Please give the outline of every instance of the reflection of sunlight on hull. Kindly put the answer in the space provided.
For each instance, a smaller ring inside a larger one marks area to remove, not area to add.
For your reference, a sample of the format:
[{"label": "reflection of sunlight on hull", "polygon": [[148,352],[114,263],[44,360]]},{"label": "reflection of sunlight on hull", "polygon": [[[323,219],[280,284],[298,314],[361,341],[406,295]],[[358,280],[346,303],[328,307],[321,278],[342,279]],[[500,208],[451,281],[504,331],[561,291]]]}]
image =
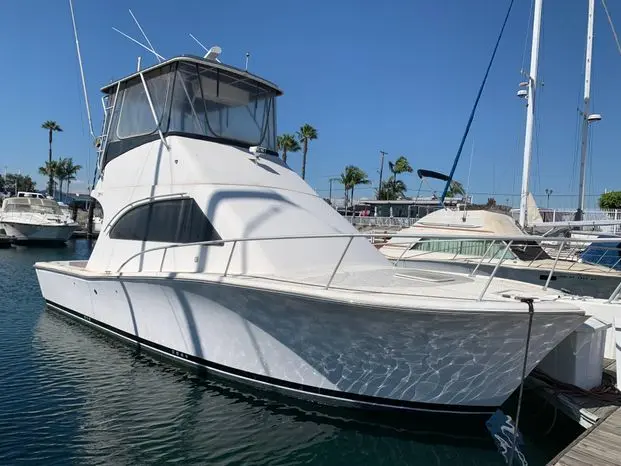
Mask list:
[{"label": "reflection of sunlight on hull", "polygon": [[[63,300],[73,307],[63,311],[77,318],[121,333],[126,338],[137,338],[141,345],[154,345],[163,353],[225,372],[232,376],[309,395],[357,403],[371,403],[418,409],[431,409],[449,411],[490,412],[505,401],[519,384],[529,317],[521,303],[520,312],[402,311],[281,293],[241,286],[186,280],[131,279],[87,281],[39,270],[39,279],[47,297],[52,304]],[[579,313],[546,312],[545,303],[539,303],[533,322],[528,371],[585,318]],[[90,303],[79,300],[80,294],[92,296]],[[73,287],[80,292],[70,296],[64,291]]]},{"label": "reflection of sunlight on hull", "polygon": [[279,396],[245,388],[240,392],[235,384],[208,380],[157,362],[144,354],[135,352],[113,339],[51,312],[44,312],[37,325],[33,345],[39,363],[47,369],[46,385],[64,387],[67,410],[62,416],[76,416],[80,423],[73,440],[82,449],[79,458],[97,458],[102,461],[124,464],[177,460],[214,464],[219,462],[243,464],[260,463],[268,458],[273,463],[302,461],[322,464],[334,461],[361,462],[373,457],[384,458],[386,464],[395,464],[410,456],[423,464],[439,464],[460,457],[458,464],[468,464],[475,459],[492,461],[497,458],[483,430],[480,418],[476,422],[462,416],[443,418],[442,424],[436,421],[438,417],[327,408],[311,403],[283,401]]}]

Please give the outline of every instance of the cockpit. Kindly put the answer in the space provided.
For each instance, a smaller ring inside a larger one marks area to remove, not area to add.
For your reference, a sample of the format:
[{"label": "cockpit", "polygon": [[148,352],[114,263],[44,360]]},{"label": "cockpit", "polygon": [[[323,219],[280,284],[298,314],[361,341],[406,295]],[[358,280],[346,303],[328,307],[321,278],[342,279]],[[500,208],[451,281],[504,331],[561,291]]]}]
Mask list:
[{"label": "cockpit", "polygon": [[106,123],[103,134],[107,134],[103,165],[132,148],[157,139],[161,136],[176,135],[207,140],[242,147],[260,146],[276,154],[276,121],[275,98],[282,93],[276,86],[247,72],[215,62],[194,57],[180,57],[172,59],[107,86],[101,90],[105,93]]}]

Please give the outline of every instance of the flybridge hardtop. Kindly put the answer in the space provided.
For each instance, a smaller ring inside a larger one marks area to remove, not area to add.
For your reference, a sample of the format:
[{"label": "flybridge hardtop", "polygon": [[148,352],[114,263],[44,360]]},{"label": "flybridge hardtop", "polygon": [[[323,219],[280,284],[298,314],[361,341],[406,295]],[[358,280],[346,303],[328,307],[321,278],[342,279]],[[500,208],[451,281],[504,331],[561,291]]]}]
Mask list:
[{"label": "flybridge hardtop", "polygon": [[230,65],[203,58],[193,55],[179,55],[132,74],[120,79],[114,81],[102,87],[101,91],[108,94],[114,93],[115,89],[118,84],[132,79],[138,77],[141,73],[146,74],[161,67],[169,65],[176,62],[185,62],[203,65],[216,69],[220,69],[232,72],[248,80],[257,82],[271,89],[278,95],[283,95],[282,90],[275,84],[257,75]]}]

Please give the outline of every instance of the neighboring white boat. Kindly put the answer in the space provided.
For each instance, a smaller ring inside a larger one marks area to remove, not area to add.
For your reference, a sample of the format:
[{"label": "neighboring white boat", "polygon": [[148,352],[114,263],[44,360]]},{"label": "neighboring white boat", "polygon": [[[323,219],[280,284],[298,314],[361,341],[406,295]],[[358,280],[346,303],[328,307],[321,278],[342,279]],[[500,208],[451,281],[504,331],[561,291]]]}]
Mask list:
[{"label": "neighboring white boat", "polygon": [[[401,266],[443,271],[449,270],[470,273],[476,266],[481,274],[490,274],[502,260],[496,276],[545,286],[551,269],[555,270],[550,280],[550,286],[573,294],[601,298],[608,298],[621,281],[621,272],[610,267],[576,261],[571,248],[564,249],[556,261],[559,239],[550,238],[549,248],[531,241],[532,236],[524,233],[510,216],[502,213],[481,210],[457,211],[442,209],[427,215],[410,227],[399,231],[403,235],[414,236],[414,238],[391,238],[379,250],[391,261],[399,260]],[[418,234],[430,235],[463,234],[464,240],[416,239]],[[522,241],[514,241],[502,258],[508,242],[488,239],[484,236],[524,237]],[[568,239],[566,244],[573,247],[575,242],[581,250],[581,244]],[[477,236],[477,239],[468,239],[468,236]]]},{"label": "neighboring white boat", "polygon": [[88,261],[47,262],[34,265],[47,306],[150,351],[249,383],[332,402],[411,409],[485,413],[501,405],[520,384],[526,339],[529,332],[529,306],[522,298],[535,299],[527,372],[586,319],[582,302],[520,282],[460,274],[398,270],[279,158],[276,148],[275,103],[281,92],[275,85],[255,75],[212,60],[186,56],[169,59],[104,87],[106,113],[99,165],[102,170],[92,193],[109,217]]},{"label": "neighboring white boat", "polygon": [[12,237],[16,243],[64,243],[78,227],[78,224],[65,218],[57,202],[52,199],[48,199],[38,193],[24,193],[20,192],[17,197],[8,198],[4,199],[0,213],[0,228],[4,229],[7,236]]}]

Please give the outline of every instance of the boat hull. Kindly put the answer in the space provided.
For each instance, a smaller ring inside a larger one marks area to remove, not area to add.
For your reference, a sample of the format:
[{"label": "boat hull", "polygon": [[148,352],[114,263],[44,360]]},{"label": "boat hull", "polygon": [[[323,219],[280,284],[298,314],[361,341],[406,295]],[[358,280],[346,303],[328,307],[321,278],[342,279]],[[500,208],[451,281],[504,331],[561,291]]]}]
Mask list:
[{"label": "boat hull", "polygon": [[42,224],[35,224],[5,221],[1,221],[0,228],[4,229],[7,236],[12,237],[14,242],[18,244],[43,243],[62,243],[66,242],[77,228],[77,225],[67,224],[52,224],[48,225]]},{"label": "boat hull", "polygon": [[[37,273],[44,298],[50,307],[121,338],[184,363],[201,366],[213,372],[297,396],[310,397],[331,403],[463,413],[488,413],[503,403],[520,384],[528,320],[528,313],[406,311],[363,306],[345,302],[327,301],[300,295],[206,281],[148,278],[86,278],[37,267]],[[586,318],[578,313],[535,313],[527,371],[531,371],[540,360]]]}]

